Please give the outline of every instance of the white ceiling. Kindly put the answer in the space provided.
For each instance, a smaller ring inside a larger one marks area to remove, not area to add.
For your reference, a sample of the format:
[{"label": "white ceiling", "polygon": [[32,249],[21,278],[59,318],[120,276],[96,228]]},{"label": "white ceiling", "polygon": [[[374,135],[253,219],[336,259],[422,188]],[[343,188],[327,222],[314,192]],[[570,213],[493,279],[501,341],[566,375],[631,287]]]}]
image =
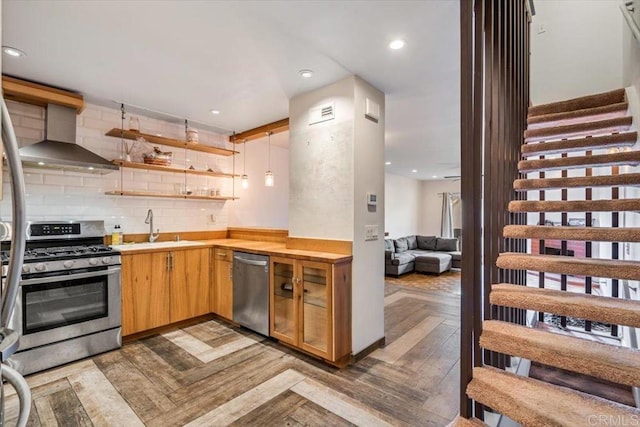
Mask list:
[{"label": "white ceiling", "polygon": [[[357,74],[386,93],[386,159],[392,163],[385,169],[392,173],[420,179],[460,174],[459,97],[459,8],[457,0],[385,1],[85,1],[6,1],[2,2],[2,43],[24,50],[28,56],[19,59],[3,56],[3,73],[81,92],[91,101],[113,106],[112,100],[164,112],[228,131],[241,131],[288,117],[288,100],[293,96],[325,85],[352,74]],[[404,50],[392,51],[386,45],[394,38],[403,38],[408,42]],[[304,68],[313,69],[314,76],[303,80],[297,72]],[[211,115],[210,109],[221,110],[220,116]]]}]

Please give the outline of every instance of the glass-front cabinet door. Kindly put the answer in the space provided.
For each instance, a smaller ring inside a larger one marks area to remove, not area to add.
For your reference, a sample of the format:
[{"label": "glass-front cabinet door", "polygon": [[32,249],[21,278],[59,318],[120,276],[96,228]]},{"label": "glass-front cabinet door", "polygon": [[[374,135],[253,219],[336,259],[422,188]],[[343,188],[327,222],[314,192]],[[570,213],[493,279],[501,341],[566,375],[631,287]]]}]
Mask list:
[{"label": "glass-front cabinet door", "polygon": [[332,316],[331,309],[331,268],[330,264],[306,261],[299,261],[299,270],[300,288],[302,295],[301,319],[302,327],[301,346],[305,350],[326,358],[330,358],[332,353],[331,328],[331,320]]},{"label": "glass-front cabinet door", "polygon": [[271,295],[270,304],[270,335],[285,342],[297,345],[297,330],[298,304],[295,303],[299,298],[296,284],[295,269],[295,260],[291,259],[275,257],[270,257],[271,269],[270,291]]}]

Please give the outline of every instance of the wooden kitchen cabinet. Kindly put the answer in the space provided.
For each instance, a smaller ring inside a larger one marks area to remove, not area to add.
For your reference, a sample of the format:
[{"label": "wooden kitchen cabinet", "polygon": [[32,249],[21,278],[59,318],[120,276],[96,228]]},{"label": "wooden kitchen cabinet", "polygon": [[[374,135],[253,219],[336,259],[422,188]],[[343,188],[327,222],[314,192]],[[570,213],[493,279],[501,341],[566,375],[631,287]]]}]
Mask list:
[{"label": "wooden kitchen cabinet", "polygon": [[339,364],[345,363],[351,352],[351,263],[334,264],[284,257],[271,256],[270,261],[270,335],[275,338],[329,361]]},{"label": "wooden kitchen cabinet", "polygon": [[167,253],[163,252],[141,254],[122,254],[122,288],[122,335],[127,335],[165,325],[170,322],[169,304],[170,300],[169,291],[168,270],[165,268]]},{"label": "wooden kitchen cabinet", "polygon": [[170,321],[175,322],[210,313],[210,303],[209,252],[209,248],[199,249],[183,250],[170,252],[170,280],[171,284],[170,293]]},{"label": "wooden kitchen cabinet", "polygon": [[211,306],[213,312],[227,319],[231,320],[233,316],[233,265],[232,261],[233,255],[233,251],[228,249],[214,248],[213,253],[214,274],[213,287],[213,291],[211,297]]},{"label": "wooden kitchen cabinet", "polygon": [[122,335],[128,335],[209,313],[210,288],[209,267],[209,248],[199,249],[164,251],[139,254],[122,254]]}]

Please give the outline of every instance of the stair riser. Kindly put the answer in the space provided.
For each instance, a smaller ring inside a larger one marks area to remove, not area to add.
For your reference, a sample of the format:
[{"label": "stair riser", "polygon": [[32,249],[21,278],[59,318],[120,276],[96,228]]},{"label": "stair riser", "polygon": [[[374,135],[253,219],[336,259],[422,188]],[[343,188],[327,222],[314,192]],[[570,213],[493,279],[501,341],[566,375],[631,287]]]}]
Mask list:
[{"label": "stair riser", "polygon": [[582,97],[569,100],[529,107],[527,115],[531,117],[535,116],[560,113],[571,111],[595,108],[618,103],[625,102],[626,94],[624,89],[618,89],[610,92]]},{"label": "stair riser", "polygon": [[521,173],[528,173],[555,170],[565,170],[583,168],[618,166],[636,166],[640,164],[640,151],[634,151],[630,152],[624,152],[591,156],[569,157],[552,159],[530,160],[523,160],[518,163],[518,168]]},{"label": "stair riser", "polygon": [[572,117],[562,118],[554,118],[550,117],[543,120],[544,116],[535,116],[528,121],[527,129],[540,129],[560,126],[564,126],[581,123],[588,121],[595,121],[611,119],[627,116],[627,109],[625,109],[603,113]]},{"label": "stair riser", "polygon": [[522,157],[528,157],[542,155],[557,154],[566,152],[585,151],[601,149],[624,147],[630,147],[636,144],[638,137],[637,132],[627,132],[618,134],[596,137],[588,137],[584,138],[552,142],[547,142],[526,144],[522,146]]},{"label": "stair riser", "polygon": [[623,199],[619,200],[571,201],[513,201],[509,203],[508,208],[509,212],[611,212],[634,211],[640,211],[640,199]]},{"label": "stair riser", "polygon": [[493,285],[490,297],[490,303],[494,305],[524,309],[601,322],[636,327],[640,327],[640,302],[628,300],[621,300],[575,293],[542,289],[528,288],[523,286],[509,285]]},{"label": "stair riser", "polygon": [[525,239],[557,240],[589,241],[612,242],[640,242],[640,228],[612,228],[578,227],[531,226],[508,225],[503,228],[503,235],[506,238]]},{"label": "stair riser", "polygon": [[543,260],[530,257],[508,257],[500,255],[497,260],[496,264],[498,268],[517,270],[528,270],[540,272],[545,272],[561,274],[620,279],[635,280],[640,280],[640,268],[637,264],[629,262],[625,263],[620,261],[613,263],[603,259],[599,265],[575,264],[564,258],[571,258],[556,256],[551,260],[547,259]]},{"label": "stair riser", "polygon": [[634,386],[640,385],[640,363],[634,363],[634,359],[640,358],[640,353],[629,349],[569,337],[555,336],[551,333],[533,330],[528,328],[515,326],[513,331],[518,331],[519,335],[501,333],[484,329],[480,338],[480,347],[501,353],[519,357],[551,366],[607,380],[619,384]]},{"label": "stair riser", "polygon": [[534,179],[519,179],[514,181],[514,191],[547,190],[569,188],[600,187],[627,186],[640,186],[640,174],[609,175],[586,177],[558,178]]}]

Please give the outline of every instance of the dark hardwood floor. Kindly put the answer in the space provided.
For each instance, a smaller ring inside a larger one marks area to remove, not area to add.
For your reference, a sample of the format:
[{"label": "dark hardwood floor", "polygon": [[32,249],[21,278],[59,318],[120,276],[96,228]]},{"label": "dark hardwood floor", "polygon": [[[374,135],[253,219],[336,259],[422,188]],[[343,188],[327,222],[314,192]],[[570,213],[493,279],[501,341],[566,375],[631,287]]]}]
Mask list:
[{"label": "dark hardwood floor", "polygon": [[[339,370],[307,357],[254,333],[213,320],[128,343],[121,349],[28,377],[34,394],[29,426],[182,426],[319,426],[360,425],[445,426],[456,414],[458,410],[459,298],[453,294],[435,290],[418,289],[387,283],[385,302],[386,346],[345,369]],[[7,387],[7,425],[12,425],[17,415],[17,399],[11,388]]]}]

